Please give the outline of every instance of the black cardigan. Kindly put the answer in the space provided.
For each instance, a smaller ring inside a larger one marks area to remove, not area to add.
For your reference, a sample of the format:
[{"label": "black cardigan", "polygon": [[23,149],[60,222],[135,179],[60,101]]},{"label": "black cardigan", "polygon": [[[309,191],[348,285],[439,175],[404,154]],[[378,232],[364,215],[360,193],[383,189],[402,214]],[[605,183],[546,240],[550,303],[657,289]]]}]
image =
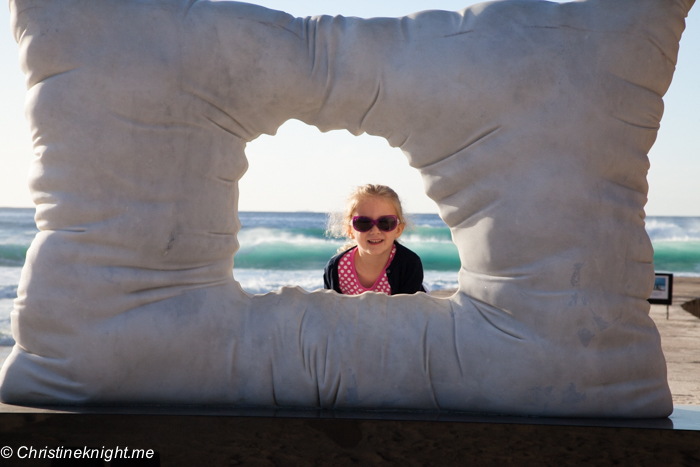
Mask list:
[{"label": "black cardigan", "polygon": [[[423,270],[422,263],[419,256],[399,243],[394,241],[396,248],[396,253],[386,272],[390,287],[393,295],[400,294],[413,294],[420,291],[426,292],[422,285],[423,279]],[[349,249],[330,259],[324,270],[324,288],[333,290],[342,294],[339,283],[338,266],[341,258]]]}]

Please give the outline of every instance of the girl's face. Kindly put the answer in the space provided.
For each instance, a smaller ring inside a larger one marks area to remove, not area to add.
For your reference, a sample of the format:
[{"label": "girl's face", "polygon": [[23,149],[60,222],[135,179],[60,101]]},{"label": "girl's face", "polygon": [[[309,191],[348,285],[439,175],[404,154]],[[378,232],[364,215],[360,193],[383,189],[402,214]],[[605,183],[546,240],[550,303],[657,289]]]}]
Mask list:
[{"label": "girl's face", "polygon": [[[399,224],[393,231],[387,232],[382,231],[374,224],[368,232],[358,232],[350,224],[348,235],[357,242],[360,255],[376,255],[389,254],[393,245],[394,240],[400,236],[404,228],[404,224]],[[376,197],[370,197],[360,202],[352,216],[363,216],[375,220],[383,216],[398,215],[392,203],[384,198]]]}]

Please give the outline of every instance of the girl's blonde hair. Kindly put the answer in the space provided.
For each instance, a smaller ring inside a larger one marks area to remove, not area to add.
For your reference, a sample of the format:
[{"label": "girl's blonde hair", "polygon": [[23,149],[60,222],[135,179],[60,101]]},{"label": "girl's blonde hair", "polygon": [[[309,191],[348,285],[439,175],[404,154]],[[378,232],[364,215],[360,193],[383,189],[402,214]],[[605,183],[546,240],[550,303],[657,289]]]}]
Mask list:
[{"label": "girl's blonde hair", "polygon": [[352,228],[351,224],[353,215],[360,203],[369,198],[378,197],[389,201],[394,207],[399,223],[407,227],[408,221],[403,211],[400,199],[397,193],[388,186],[382,185],[367,184],[356,188],[347,198],[345,208],[342,213],[333,213],[329,215],[327,235],[339,238],[348,238],[348,242],[338,249],[338,253],[342,252],[356,245],[356,241],[349,238],[349,233]]}]

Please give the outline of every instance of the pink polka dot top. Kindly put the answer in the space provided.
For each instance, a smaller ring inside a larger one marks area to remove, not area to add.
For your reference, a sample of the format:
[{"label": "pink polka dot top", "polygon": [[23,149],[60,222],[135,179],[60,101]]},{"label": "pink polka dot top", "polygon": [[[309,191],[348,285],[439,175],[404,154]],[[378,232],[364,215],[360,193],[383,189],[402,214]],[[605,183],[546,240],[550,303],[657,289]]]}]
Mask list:
[{"label": "pink polka dot top", "polygon": [[368,291],[381,292],[391,295],[391,290],[386,272],[393,259],[396,252],[396,245],[393,245],[389,258],[382,272],[373,285],[369,289],[362,286],[357,275],[355,264],[355,255],[358,248],[353,248],[344,254],[339,263],[338,268],[339,285],[342,293],[346,295],[358,295]]}]

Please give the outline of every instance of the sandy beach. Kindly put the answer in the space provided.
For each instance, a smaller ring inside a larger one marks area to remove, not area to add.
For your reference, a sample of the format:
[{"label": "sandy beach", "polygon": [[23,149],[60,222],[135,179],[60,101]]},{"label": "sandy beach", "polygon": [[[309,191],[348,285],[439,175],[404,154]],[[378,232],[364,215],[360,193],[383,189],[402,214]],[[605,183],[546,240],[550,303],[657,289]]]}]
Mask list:
[{"label": "sandy beach", "polygon": [[[668,371],[668,379],[675,405],[700,405],[700,311],[697,316],[683,309],[681,305],[700,297],[700,278],[674,277],[673,304],[669,307],[667,320],[667,307],[663,305],[652,305],[650,314],[659,329],[662,341],[662,346],[667,363]],[[11,351],[11,347],[0,346],[0,362],[4,362]],[[448,297],[454,294],[455,290],[440,290],[431,292],[435,296]]]},{"label": "sandy beach", "polygon": [[700,405],[700,318],[683,309],[680,305],[700,297],[700,278],[674,277],[673,303],[670,307],[667,320],[667,307],[663,305],[652,305],[650,315],[654,320],[660,332],[663,350],[667,364],[669,385],[673,396],[674,404],[683,405]]}]

